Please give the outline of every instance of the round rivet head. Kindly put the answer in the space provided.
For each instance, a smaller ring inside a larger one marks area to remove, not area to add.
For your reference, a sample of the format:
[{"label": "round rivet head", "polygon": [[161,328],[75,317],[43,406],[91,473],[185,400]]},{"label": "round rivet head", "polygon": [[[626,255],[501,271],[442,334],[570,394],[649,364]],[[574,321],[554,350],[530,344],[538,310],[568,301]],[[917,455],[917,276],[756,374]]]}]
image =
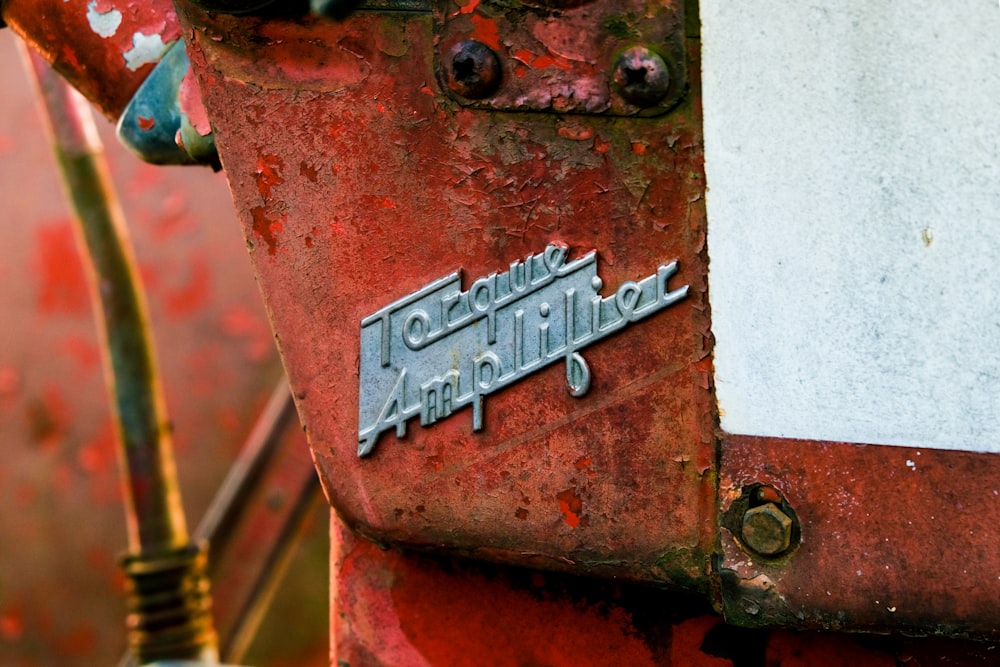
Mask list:
[{"label": "round rivet head", "polygon": [[753,551],[764,556],[776,556],[788,550],[791,543],[793,521],[778,507],[772,503],[768,503],[748,509],[743,516],[742,529],[742,536],[744,544]]},{"label": "round rivet head", "polygon": [[449,89],[465,98],[480,99],[488,96],[498,88],[502,75],[499,59],[492,49],[481,42],[474,40],[467,40],[455,44],[447,53],[444,60],[445,77]]},{"label": "round rivet head", "polygon": [[670,83],[669,69],[661,56],[645,47],[632,47],[619,56],[613,75],[613,81],[621,97],[631,104],[642,107],[653,106],[666,96]]}]

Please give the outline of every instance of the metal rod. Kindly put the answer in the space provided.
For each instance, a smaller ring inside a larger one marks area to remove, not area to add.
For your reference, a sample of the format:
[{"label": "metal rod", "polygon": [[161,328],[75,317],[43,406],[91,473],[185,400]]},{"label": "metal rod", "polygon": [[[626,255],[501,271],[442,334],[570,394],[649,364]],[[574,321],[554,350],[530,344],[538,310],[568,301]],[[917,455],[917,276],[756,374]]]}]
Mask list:
[{"label": "metal rod", "polygon": [[195,531],[196,539],[208,541],[216,558],[226,551],[229,537],[234,526],[239,520],[247,500],[258,486],[263,472],[280,444],[284,429],[296,413],[287,382],[283,375],[273,391],[264,409],[260,414],[234,462]]},{"label": "metal rod", "polygon": [[321,504],[316,501],[321,497],[318,475],[314,474],[309,476],[300,488],[291,510],[279,534],[271,544],[265,565],[261,570],[229,636],[222,638],[221,654],[227,662],[238,663],[243,660],[255,637],[262,621],[299,545],[305,537],[308,517]]},{"label": "metal rod", "polygon": [[89,278],[119,444],[119,461],[124,479],[128,553],[122,565],[129,578],[129,642],[140,663],[166,659],[217,660],[216,639],[210,616],[210,599],[204,549],[191,544],[183,512],[171,442],[170,426],[154,357],[146,307],[123,215],[110,179],[90,107],[83,97],[57,76],[40,56],[25,49],[27,67],[37,86],[60,170],[74,210],[75,230]]}]

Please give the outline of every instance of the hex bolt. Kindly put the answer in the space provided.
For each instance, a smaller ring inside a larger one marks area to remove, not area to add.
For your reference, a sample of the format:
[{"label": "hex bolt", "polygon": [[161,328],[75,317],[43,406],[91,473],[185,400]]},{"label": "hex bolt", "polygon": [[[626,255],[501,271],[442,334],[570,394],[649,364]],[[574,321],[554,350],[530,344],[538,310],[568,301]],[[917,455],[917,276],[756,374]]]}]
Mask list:
[{"label": "hex bolt", "polygon": [[776,556],[789,549],[791,542],[793,521],[776,505],[771,502],[748,509],[744,514],[742,524],[742,536],[744,544],[751,550],[761,555],[768,556]]},{"label": "hex bolt", "polygon": [[622,98],[633,105],[644,107],[655,105],[665,97],[669,89],[670,79],[669,69],[661,56],[647,48],[637,46],[627,50],[619,56],[613,75],[613,80]]},{"label": "hex bolt", "polygon": [[499,58],[487,45],[475,40],[465,40],[454,45],[448,52],[444,61],[447,86],[454,92],[468,99],[480,99],[488,96],[496,90],[500,83],[502,75]]}]

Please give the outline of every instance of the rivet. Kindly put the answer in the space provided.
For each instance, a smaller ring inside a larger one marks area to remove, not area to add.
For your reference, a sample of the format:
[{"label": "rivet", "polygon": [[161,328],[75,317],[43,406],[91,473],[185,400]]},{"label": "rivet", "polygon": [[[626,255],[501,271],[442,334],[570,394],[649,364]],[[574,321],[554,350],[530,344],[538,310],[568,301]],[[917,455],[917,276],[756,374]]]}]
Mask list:
[{"label": "rivet", "polygon": [[465,40],[454,45],[447,53],[444,60],[444,65],[447,85],[454,92],[468,99],[480,99],[488,96],[496,90],[500,83],[502,73],[498,57],[487,45],[475,40]]},{"label": "rivet", "polygon": [[670,81],[669,69],[661,56],[647,48],[637,46],[627,50],[619,56],[613,75],[613,81],[623,99],[636,106],[645,107],[654,105],[664,98],[668,92]]}]

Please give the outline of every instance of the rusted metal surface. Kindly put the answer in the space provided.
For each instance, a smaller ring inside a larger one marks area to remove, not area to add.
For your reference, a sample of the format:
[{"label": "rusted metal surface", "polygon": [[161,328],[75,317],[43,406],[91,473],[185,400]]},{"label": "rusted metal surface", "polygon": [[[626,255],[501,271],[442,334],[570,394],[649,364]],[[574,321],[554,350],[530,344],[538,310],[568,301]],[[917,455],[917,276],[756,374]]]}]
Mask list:
[{"label": "rusted metal surface", "polygon": [[646,587],[473,563],[383,549],[353,536],[334,520],[335,548],[331,558],[333,609],[331,615],[332,663],[339,667],[412,666],[442,665],[486,667],[613,665],[672,667],[979,667],[996,664],[998,647],[994,644],[944,640],[739,628],[711,614],[704,600]]},{"label": "rusted metal surface", "polygon": [[[706,592],[714,541],[714,422],[705,274],[702,158],[697,82],[676,112],[656,119],[488,113],[457,107],[435,82],[433,20],[427,15],[358,13],[341,22],[308,17],[296,21],[212,16],[187,5],[192,64],[199,77],[222,157],[302,418],[330,501],[352,526],[369,537],[531,565],[669,583]],[[566,394],[564,371],[555,365],[489,397],[483,431],[473,433],[469,410],[425,428],[413,423],[404,438],[385,433],[371,457],[358,460],[359,332],[361,319],[441,276],[462,268],[467,280],[499,271],[556,241],[571,247],[571,259],[596,248],[605,285],[616,285],[654,273],[658,264],[678,260],[679,270],[671,286],[690,285],[683,301],[586,350],[593,381],[583,400]],[[699,71],[694,43],[689,71]]]},{"label": "rusted metal surface", "polygon": [[[873,446],[727,435],[723,440],[720,474],[720,499],[723,516],[721,573],[727,619],[742,625],[905,632],[909,634],[996,637],[1000,631],[1000,611],[995,603],[1000,593],[1000,468],[1000,456],[952,451]],[[770,559],[746,551],[733,527],[731,512],[746,491],[759,483],[775,487],[787,500],[801,522],[801,544],[786,555]]]},{"label": "rusted metal surface", "polygon": [[9,26],[44,57],[64,77],[108,117],[116,119],[167,47],[180,36],[176,14],[171,0],[5,0],[2,4],[2,16]]},{"label": "rusted metal surface", "polygon": [[355,667],[386,665],[515,666],[533,664],[567,667],[575,665],[625,664],[636,667],[677,664],[690,666],[726,664],[698,649],[706,632],[720,621],[716,617],[702,617],[687,630],[687,641],[672,641],[672,623],[708,611],[704,600],[676,597],[673,605],[664,605],[659,591],[516,569],[382,550],[372,543],[355,538],[335,519],[336,549],[331,558],[334,608],[330,622],[334,664]]},{"label": "rusted metal surface", "polygon": [[[587,1],[544,0],[514,4],[484,0],[442,0],[434,3],[436,30],[440,35],[437,48],[439,78],[459,103],[483,109],[504,110],[526,110],[625,115],[661,115],[679,101],[687,86],[687,67],[684,40],[684,3],[680,0],[651,4],[639,0]],[[504,83],[486,91],[469,90],[452,84],[462,61],[455,58],[457,47],[473,41],[489,49],[496,61],[493,76]]]}]

